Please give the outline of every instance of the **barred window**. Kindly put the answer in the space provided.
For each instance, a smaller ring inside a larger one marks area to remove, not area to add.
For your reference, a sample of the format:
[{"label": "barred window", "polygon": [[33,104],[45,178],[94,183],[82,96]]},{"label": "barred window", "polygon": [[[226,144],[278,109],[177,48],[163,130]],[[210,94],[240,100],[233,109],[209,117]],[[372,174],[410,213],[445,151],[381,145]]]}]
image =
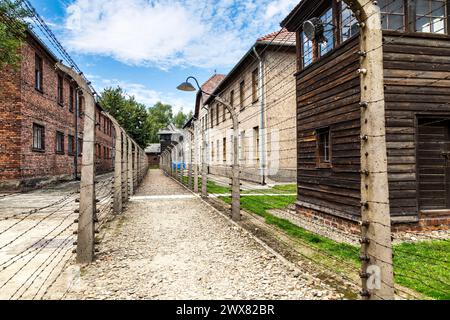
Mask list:
[{"label": "barred window", "polygon": [[32,145],[32,149],[37,151],[41,151],[45,150],[45,130],[44,126],[37,124],[33,124],[33,135],[32,139],[33,139]]},{"label": "barred window", "polygon": [[63,77],[60,75],[58,75],[58,86],[57,90],[58,102],[60,105],[63,105],[64,101],[63,92]]},{"label": "barred window", "polygon": [[64,154],[64,134],[61,132],[56,132],[56,153],[60,154]]},{"label": "barred window", "polygon": [[353,16],[352,11],[346,4],[342,2],[341,13],[341,36],[342,42],[343,42],[349,39],[355,35],[359,33],[359,30],[356,17]]},{"label": "barred window", "polygon": [[313,61],[314,55],[313,51],[314,49],[314,45],[312,40],[309,40],[304,32],[301,33],[302,47],[302,56],[303,66],[304,68],[311,64]]},{"label": "barred window", "polygon": [[388,30],[403,31],[405,27],[405,11],[404,0],[378,0],[378,4],[380,8],[382,17],[382,29]]},{"label": "barred window", "polygon": [[326,42],[320,43],[319,48],[319,56],[322,56],[331,51],[334,47],[334,37],[333,16],[333,12],[332,8],[329,8],[320,18],[320,19],[324,24],[324,36],[326,40]]},{"label": "barred window", "polygon": [[446,33],[447,13],[446,0],[416,0],[416,31],[420,32],[437,33],[442,34]]},{"label": "barred window", "polygon": [[317,165],[320,166],[329,166],[331,163],[331,133],[330,128],[324,128],[316,130],[317,152]]},{"label": "barred window", "polygon": [[35,89],[42,92],[43,90],[43,62],[42,58],[38,55],[36,53],[35,58]]},{"label": "barred window", "polygon": [[69,111],[73,113],[74,111],[74,107],[75,103],[74,102],[75,98],[74,93],[74,88],[71,86],[69,90]]},{"label": "barred window", "polygon": [[74,136],[70,135],[68,135],[68,154],[70,155],[74,155],[75,153],[75,141]]}]

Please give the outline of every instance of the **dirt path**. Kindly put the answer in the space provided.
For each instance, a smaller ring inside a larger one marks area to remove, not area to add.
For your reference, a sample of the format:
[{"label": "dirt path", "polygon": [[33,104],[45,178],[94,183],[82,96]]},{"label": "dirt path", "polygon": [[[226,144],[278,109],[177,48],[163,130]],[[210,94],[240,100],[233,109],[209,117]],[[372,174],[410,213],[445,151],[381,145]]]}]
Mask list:
[{"label": "dirt path", "polygon": [[81,277],[68,293],[66,299],[328,299],[336,297],[335,292],[310,275],[291,269],[244,232],[158,170],[152,170],[126,209],[124,215],[113,223],[105,231],[97,262],[81,270]]}]

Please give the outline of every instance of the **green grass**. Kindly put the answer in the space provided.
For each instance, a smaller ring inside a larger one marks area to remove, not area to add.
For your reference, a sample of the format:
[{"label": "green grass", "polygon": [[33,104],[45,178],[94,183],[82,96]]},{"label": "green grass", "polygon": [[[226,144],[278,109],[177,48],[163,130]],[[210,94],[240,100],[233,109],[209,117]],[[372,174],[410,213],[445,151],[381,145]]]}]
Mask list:
[{"label": "green grass", "polygon": [[[446,300],[450,300],[450,262],[450,241],[430,241],[415,243],[402,243],[393,247],[394,259],[394,270],[396,283],[432,298]],[[360,266],[359,253],[359,248],[352,245],[337,242],[327,238],[308,231],[286,220],[270,214],[267,210],[274,209],[282,209],[296,202],[296,196],[274,196],[242,197],[240,206],[245,210],[263,217],[266,223],[277,227],[290,236],[304,242],[329,256],[335,257],[357,268]],[[280,186],[281,190],[290,190],[291,186]],[[230,197],[221,197],[225,202],[230,203]]]},{"label": "green grass", "polygon": [[435,299],[446,300],[450,300],[450,241],[443,240],[439,241],[429,241],[414,243],[404,243],[394,246],[394,265],[395,279],[397,283]]}]

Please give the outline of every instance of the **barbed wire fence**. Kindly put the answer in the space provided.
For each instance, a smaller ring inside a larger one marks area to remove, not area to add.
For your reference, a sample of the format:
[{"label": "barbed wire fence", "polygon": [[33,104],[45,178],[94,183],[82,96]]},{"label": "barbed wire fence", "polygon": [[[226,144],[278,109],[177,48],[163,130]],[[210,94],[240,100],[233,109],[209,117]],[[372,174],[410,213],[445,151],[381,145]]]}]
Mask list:
[{"label": "barbed wire fence", "polygon": [[[240,130],[245,132],[239,138],[240,161],[242,178],[240,194],[242,203],[241,208],[247,212],[244,218],[257,222],[268,221],[267,228],[299,226],[308,232],[294,240],[316,254],[311,256],[296,247],[292,248],[309,260],[321,264],[324,257],[334,262],[328,266],[341,266],[334,269],[342,278],[359,286],[359,277],[365,282],[369,279],[365,269],[361,273],[360,262],[367,267],[372,258],[364,249],[371,246],[389,250],[393,247],[393,261],[376,258],[393,269],[396,283],[381,283],[395,292],[397,297],[408,299],[422,299],[428,297],[448,299],[450,292],[448,277],[450,254],[448,232],[424,231],[397,232],[391,223],[360,220],[360,227],[363,231],[375,223],[395,232],[391,232],[392,242],[385,243],[373,238],[369,240],[359,232],[355,233],[344,231],[331,221],[318,220],[296,214],[296,203],[299,192],[296,183],[269,181],[269,185],[260,185],[264,179],[260,173],[269,170],[270,164],[263,161],[275,154],[272,159],[278,163],[294,161],[294,165],[284,165],[285,170],[277,179],[287,181],[293,177],[287,172],[292,171],[297,179],[297,165],[317,160],[315,152],[317,141],[315,136],[297,137],[297,115],[279,115],[268,121],[264,139],[267,144],[265,157],[261,156],[261,130],[258,135],[253,130],[261,116],[261,110],[255,110],[254,97],[250,83],[246,81],[244,103],[246,108],[238,109]],[[193,130],[194,135],[184,147],[188,157],[184,176],[193,176],[201,185],[201,180],[193,171],[207,165],[208,200],[220,207],[230,203],[231,192],[228,181],[231,177],[230,153],[232,142],[229,132],[230,128],[229,114],[219,112],[212,102],[204,119],[196,119]],[[264,98],[267,102],[264,111],[276,110],[281,104],[292,99],[295,105],[296,90],[285,91],[286,80],[294,75],[287,70],[296,66],[295,58],[286,56],[266,63],[264,70]],[[400,80],[413,89],[425,92],[427,88],[436,89],[448,86],[449,75],[442,72],[429,72],[437,67],[423,64]],[[349,134],[356,135],[362,147],[369,139],[384,138],[393,134],[410,134],[412,128],[388,129],[386,134],[362,134],[360,128],[352,129]],[[358,92],[346,100],[363,114],[379,100],[362,101]],[[402,217],[412,213],[397,204],[369,200],[361,204],[362,211],[376,204],[382,204],[389,207]],[[163,154],[161,161],[164,171],[178,177],[177,167],[172,164],[176,153],[170,151]],[[392,1],[380,2],[381,12],[385,15],[394,14],[403,8],[403,2],[396,8]],[[427,129],[437,124],[449,122],[450,116],[418,123],[417,130]],[[342,76],[347,79],[344,84],[354,81],[354,71],[364,78],[370,70],[354,69],[353,65]],[[427,104],[437,110],[450,104],[448,97],[441,95]],[[401,44],[406,34],[398,34],[394,37],[384,37],[384,46]],[[387,79],[386,96],[395,93],[396,79]],[[360,195],[349,193],[347,199],[352,205],[359,206],[361,201]],[[352,19],[359,24],[360,29],[373,14],[357,20],[354,15],[348,17],[347,22]],[[258,60],[255,55],[252,62],[242,70],[242,74],[251,72]],[[360,190],[360,181],[349,181],[347,188],[354,189],[357,194]],[[309,144],[303,144],[299,150],[293,138],[311,139]],[[440,7],[434,7],[422,16],[429,16],[446,7],[443,1]],[[361,176],[376,175],[383,172],[361,170]],[[380,48],[376,46],[363,53],[361,59]],[[193,190],[190,179],[183,178],[182,182]],[[332,251],[328,247],[327,238],[333,240]],[[285,47],[280,43],[273,51],[277,52]],[[383,300],[387,297],[373,293],[375,298]],[[369,293],[362,288],[361,294],[367,299]],[[385,107],[390,110],[393,104],[388,100]],[[216,95],[221,97],[228,93],[224,90]],[[450,147],[448,142],[441,142],[442,147]],[[197,156],[192,155],[191,149],[198,151]],[[395,32],[409,26],[400,26]],[[370,0],[364,6],[373,5]],[[327,244],[322,246],[315,244],[323,242]],[[267,45],[261,52],[269,50]],[[277,132],[273,136],[269,129]],[[208,142],[201,146],[204,138]],[[311,90],[321,90],[318,86]],[[361,50],[354,53],[361,55]],[[212,130],[213,125],[219,129]]]},{"label": "barbed wire fence", "polygon": [[[74,127],[62,121],[49,117],[48,123],[59,128],[66,134],[73,134],[77,142],[78,150],[68,150],[69,146],[65,144],[64,154],[79,158],[76,170],[78,175],[81,173],[81,182],[76,180],[49,185],[37,185],[24,192],[6,193],[0,195],[0,299],[35,299],[64,298],[77,274],[71,274],[67,269],[76,262],[90,263],[99,249],[99,240],[96,236],[107,224],[113,218],[123,212],[126,204],[147,174],[148,164],[144,150],[130,137],[111,115],[103,111],[103,116],[111,120],[113,124],[106,142],[97,137],[97,133],[102,130],[96,111],[95,91],[71,58],[28,1],[24,1],[23,6],[30,13],[33,24],[29,24],[29,28],[35,26],[71,67],[64,66],[62,62],[55,65],[55,70],[62,72],[76,84],[76,97],[81,96],[83,100],[76,99],[75,116],[80,118],[80,130],[77,137],[72,132]],[[37,179],[61,175],[68,168],[54,168],[47,160],[37,163],[28,163],[20,169],[23,177]],[[44,91],[41,98],[56,106],[60,102],[56,96]],[[34,92],[34,86],[22,76],[21,87],[24,92]],[[1,15],[2,22],[13,29],[19,23]],[[30,102],[29,106],[37,110],[39,106]],[[64,100],[64,108],[69,103]],[[57,295],[63,290],[63,296]]]}]

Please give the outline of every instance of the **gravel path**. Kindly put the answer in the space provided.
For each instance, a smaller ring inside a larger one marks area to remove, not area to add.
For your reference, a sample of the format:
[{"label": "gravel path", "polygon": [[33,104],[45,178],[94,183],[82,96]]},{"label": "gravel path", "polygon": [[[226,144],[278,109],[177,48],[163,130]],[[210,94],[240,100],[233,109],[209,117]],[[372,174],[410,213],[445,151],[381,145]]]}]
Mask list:
[{"label": "gravel path", "polygon": [[98,259],[95,263],[83,269],[80,278],[67,295],[66,299],[321,299],[332,299],[338,297],[335,292],[310,275],[292,269],[260,245],[245,232],[230,222],[158,170],[152,170],[145,180],[128,206],[123,216],[112,223],[110,227],[105,229]]}]

